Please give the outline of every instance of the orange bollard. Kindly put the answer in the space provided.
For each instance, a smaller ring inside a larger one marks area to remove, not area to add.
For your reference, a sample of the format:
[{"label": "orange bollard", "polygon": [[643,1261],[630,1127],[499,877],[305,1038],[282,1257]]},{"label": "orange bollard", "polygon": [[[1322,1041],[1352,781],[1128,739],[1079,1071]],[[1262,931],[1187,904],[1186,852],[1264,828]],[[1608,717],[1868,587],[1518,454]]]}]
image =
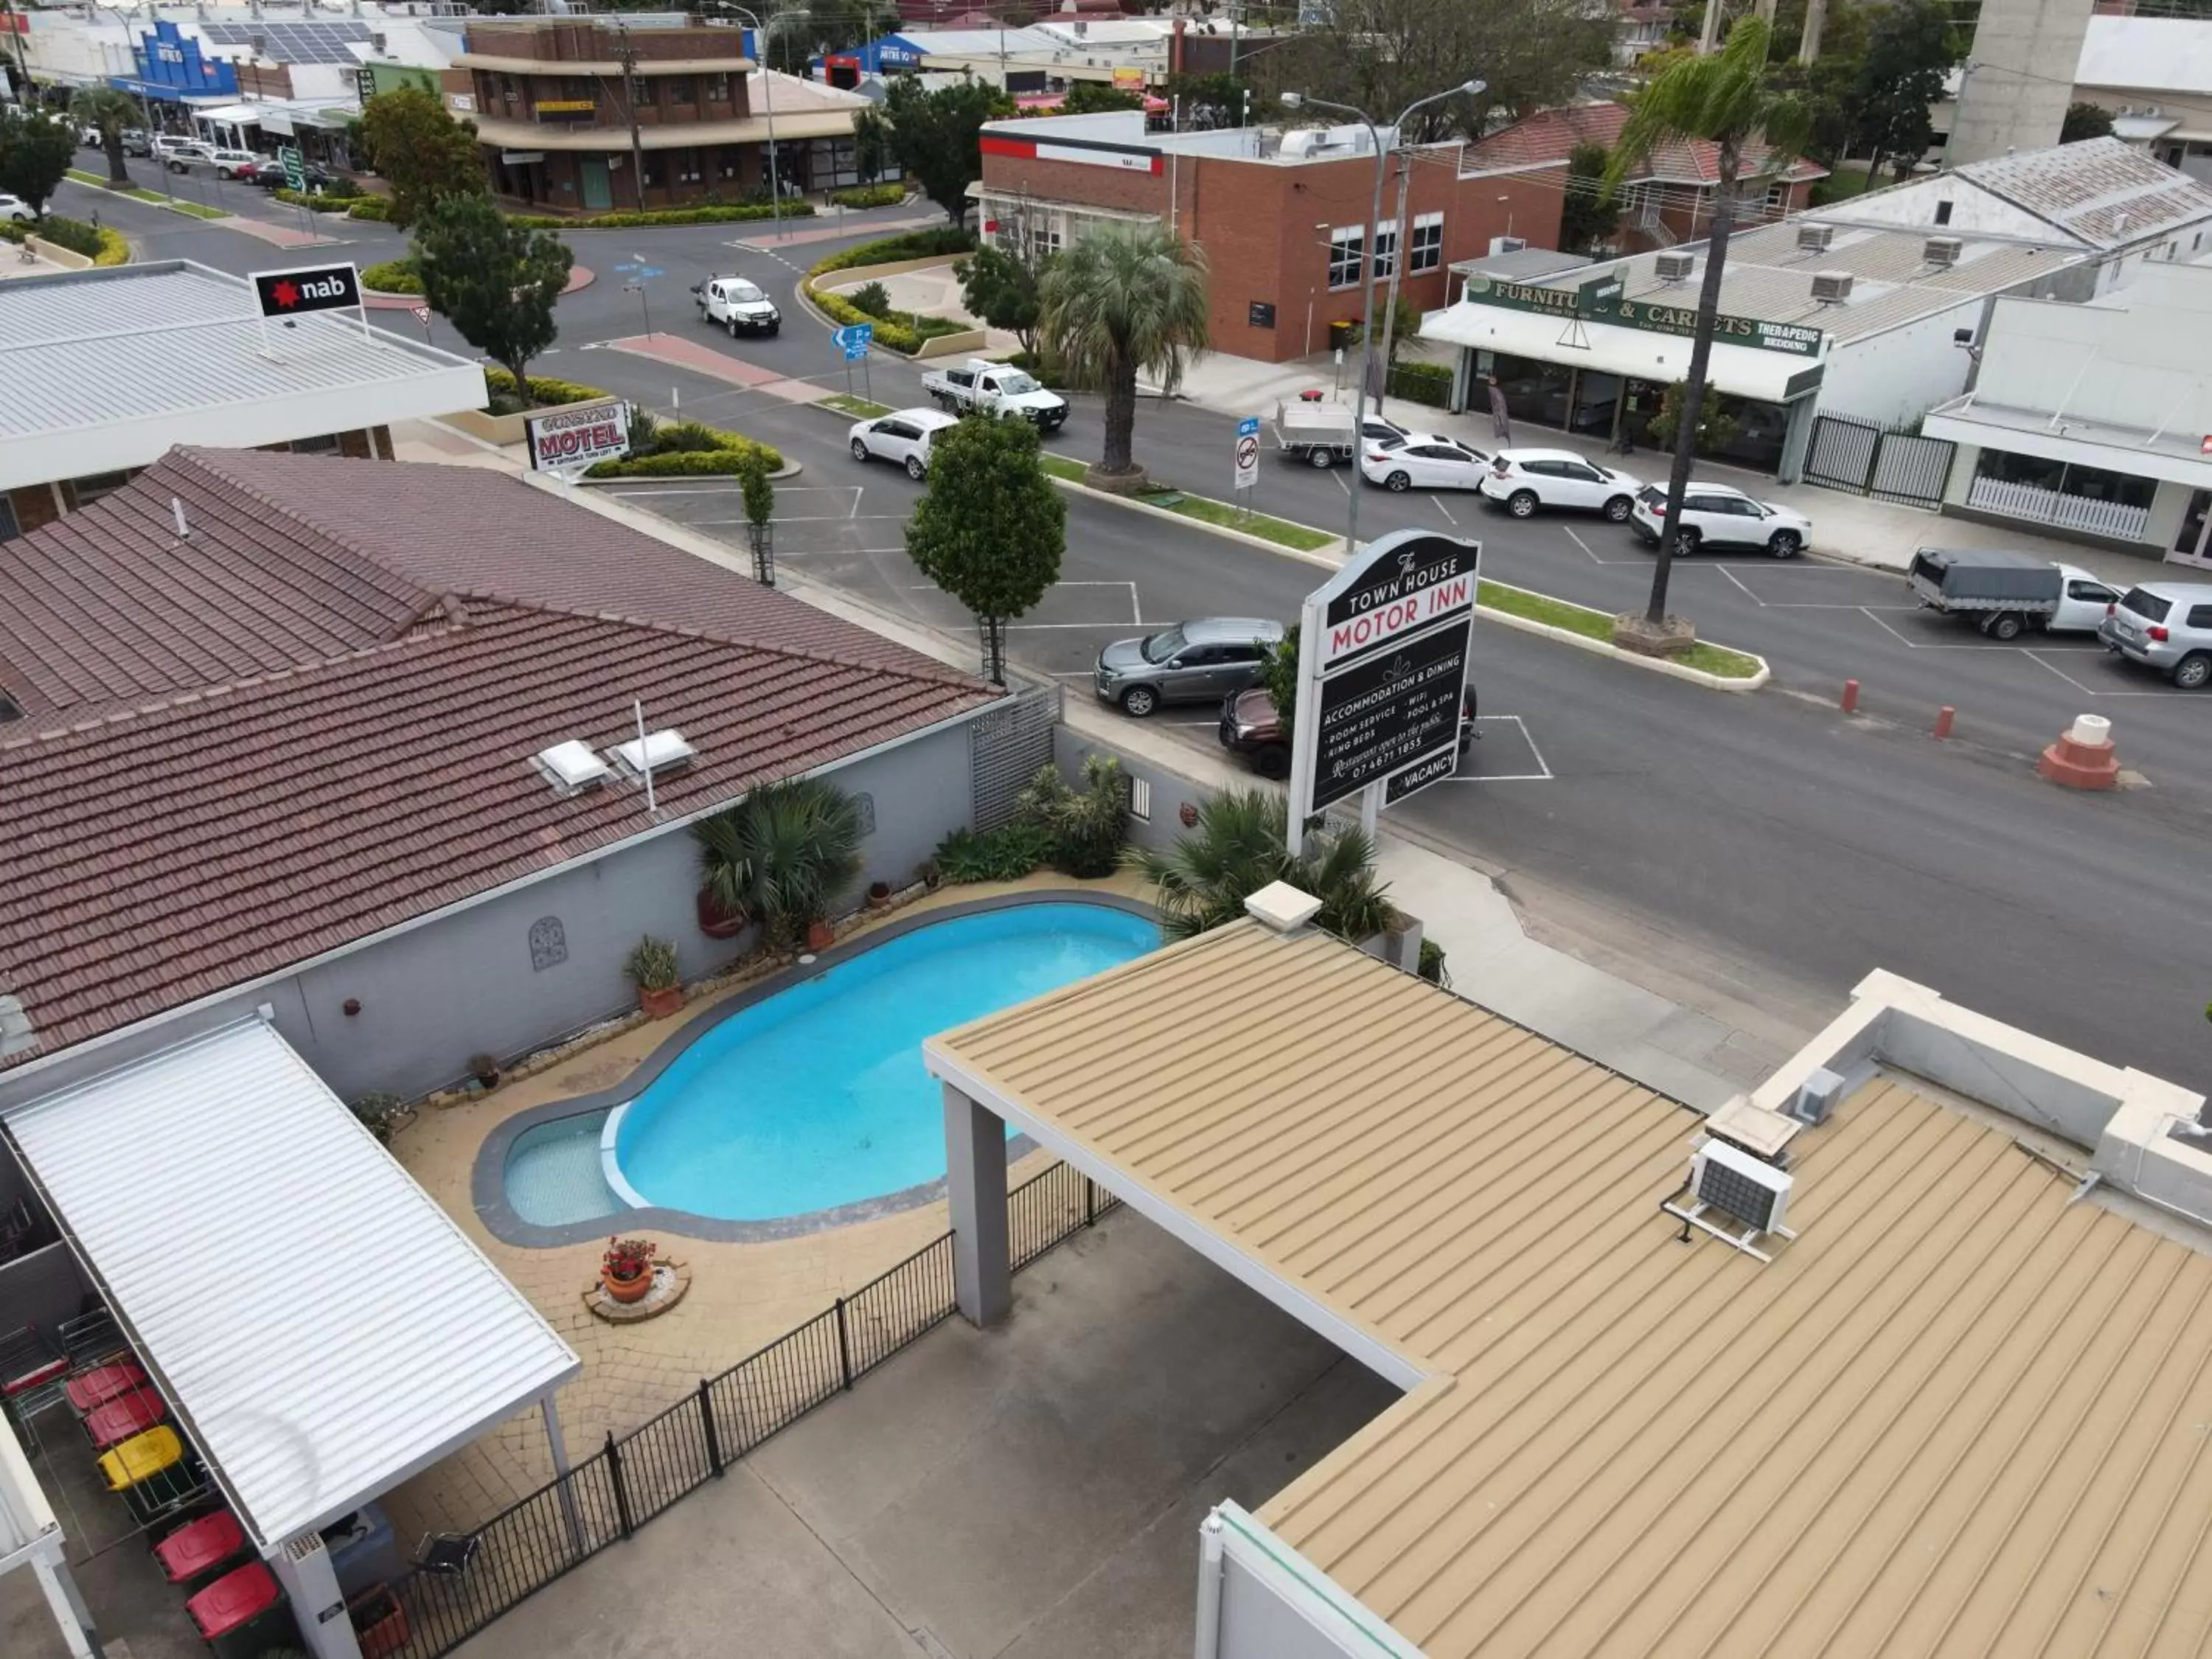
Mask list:
[{"label": "orange bollard", "polygon": [[1847,714],[1856,713],[1860,687],[1859,682],[1856,678],[1844,681],[1841,702],[1842,711]]}]

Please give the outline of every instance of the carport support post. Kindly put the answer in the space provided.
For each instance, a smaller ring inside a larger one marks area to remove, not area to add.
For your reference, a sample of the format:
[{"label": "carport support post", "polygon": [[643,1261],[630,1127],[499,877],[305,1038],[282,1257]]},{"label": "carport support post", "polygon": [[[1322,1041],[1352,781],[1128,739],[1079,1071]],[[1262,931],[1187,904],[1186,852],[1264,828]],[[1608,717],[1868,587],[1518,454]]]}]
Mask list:
[{"label": "carport support post", "polygon": [[65,1646],[72,1659],[102,1659],[105,1653],[93,1620],[65,1562],[58,1557],[51,1559],[43,1554],[33,1554],[29,1564],[52,1613]]},{"label": "carport support post", "polygon": [[977,1328],[988,1328],[1003,1320],[1011,1310],[1011,1276],[1008,1231],[1006,1129],[1004,1120],[972,1101],[950,1082],[943,1085],[948,1194],[953,1236],[955,1299],[961,1313]]},{"label": "carport support post", "polygon": [[539,1396],[540,1411],[557,1484],[557,1492],[570,1537],[579,1559],[588,1553],[570,1475],[571,1470],[553,1396],[550,1393]]}]

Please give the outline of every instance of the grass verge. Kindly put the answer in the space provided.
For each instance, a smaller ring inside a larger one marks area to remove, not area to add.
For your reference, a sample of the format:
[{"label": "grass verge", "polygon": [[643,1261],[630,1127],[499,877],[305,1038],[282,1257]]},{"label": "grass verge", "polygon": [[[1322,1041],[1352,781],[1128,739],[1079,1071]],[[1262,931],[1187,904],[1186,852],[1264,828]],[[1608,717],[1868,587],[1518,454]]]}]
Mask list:
[{"label": "grass verge", "polygon": [[894,412],[890,407],[854,395],[837,393],[820,400],[820,406],[848,414],[857,418],[878,418]]},{"label": "grass verge", "polygon": [[[1479,606],[1610,643],[1614,617],[1607,613],[1534,592],[1484,580],[1479,587]],[[1723,678],[1750,678],[1759,671],[1756,660],[1744,654],[1700,641],[1687,652],[1674,659],[1682,665]]]},{"label": "grass verge", "polygon": [[168,197],[141,186],[116,187],[102,175],[79,169],[67,169],[65,176],[75,182],[101,189],[113,194],[152,205],[164,207],[202,219],[217,219],[229,216],[222,210]]},{"label": "grass verge", "polygon": [[1157,503],[1180,515],[1254,536],[1301,551],[1313,551],[1334,544],[1338,538],[1312,527],[1246,511],[1230,504],[1206,498],[1184,495],[1176,501]]}]

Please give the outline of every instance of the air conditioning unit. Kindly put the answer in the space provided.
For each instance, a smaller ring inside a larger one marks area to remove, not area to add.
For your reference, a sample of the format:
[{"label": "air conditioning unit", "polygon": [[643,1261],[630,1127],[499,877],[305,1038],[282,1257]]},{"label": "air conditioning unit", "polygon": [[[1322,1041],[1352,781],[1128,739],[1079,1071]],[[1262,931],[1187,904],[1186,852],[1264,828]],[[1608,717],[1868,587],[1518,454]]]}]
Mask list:
[{"label": "air conditioning unit", "polygon": [[1796,229],[1796,246],[1801,252],[1819,252],[1826,251],[1832,244],[1833,231],[1832,227],[1819,224],[1801,224]]},{"label": "air conditioning unit", "polygon": [[1788,1116],[1808,1126],[1816,1127],[1825,1122],[1844,1092],[1844,1079],[1833,1071],[1822,1067],[1813,1070],[1795,1094],[1786,1109]]},{"label": "air conditioning unit", "polygon": [[1525,239],[1511,236],[1502,235],[1492,238],[1489,248],[1490,254],[1496,254],[1524,251],[1528,245]]},{"label": "air conditioning unit", "polygon": [[1854,276],[1849,272],[1817,272],[1811,278],[1811,296],[1815,302],[1824,304],[1841,303],[1849,300],[1853,289]]},{"label": "air conditioning unit", "polygon": [[1930,237],[1923,245],[1923,262],[1932,267],[1954,267],[1959,263],[1964,246],[1960,239],[1953,237]]},{"label": "air conditioning unit", "polygon": [[1660,252],[1654,258],[1654,274],[1659,281],[1670,283],[1687,281],[1695,272],[1697,262],[1694,253],[1678,251]]},{"label": "air conditioning unit", "polygon": [[1705,1206],[1723,1212],[1759,1232],[1781,1235],[1785,1232],[1786,1206],[1795,1180],[1791,1175],[1724,1141],[1709,1139],[1693,1153],[1689,1176],[1690,1195]]}]

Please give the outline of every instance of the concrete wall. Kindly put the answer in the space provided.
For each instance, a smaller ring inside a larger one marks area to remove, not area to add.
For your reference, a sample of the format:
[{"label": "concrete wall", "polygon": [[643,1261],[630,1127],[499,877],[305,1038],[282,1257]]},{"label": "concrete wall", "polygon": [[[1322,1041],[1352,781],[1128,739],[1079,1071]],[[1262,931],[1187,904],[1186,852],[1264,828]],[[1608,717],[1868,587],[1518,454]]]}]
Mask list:
[{"label": "concrete wall", "polygon": [[[1205,1623],[1212,1622],[1218,1659],[1420,1659],[1418,1649],[1237,1504],[1224,1502],[1201,1527],[1199,1651],[1206,1651]],[[1212,1596],[1209,1579],[1218,1587],[1218,1601]]]},{"label": "concrete wall", "polygon": [[1966,352],[1952,343],[1954,330],[1977,326],[1983,301],[1976,300],[1892,331],[1838,347],[1830,357],[1819,398],[1820,413],[1850,416],[1893,427],[1912,427],[1930,408],[1963,392],[1972,362]]},{"label": "concrete wall", "polygon": [[82,1312],[83,1298],[92,1287],[82,1276],[69,1248],[58,1240],[0,1267],[0,1330],[10,1330],[26,1325],[33,1326],[51,1343],[58,1347],[58,1325]]},{"label": "concrete wall", "polygon": [[1106,744],[1095,742],[1062,723],[1054,729],[1054,758],[1064,775],[1072,780],[1079,778],[1086,757],[1093,752],[1112,756],[1133,780],[1139,780],[1150,786],[1150,820],[1131,820],[1130,840],[1135,845],[1164,851],[1185,832],[1178,811],[1186,801],[1194,806],[1205,800],[1207,793],[1188,779],[1143,758]]},{"label": "concrete wall", "polygon": [[[698,931],[693,902],[697,885],[695,846],[687,829],[680,827],[255,988],[237,992],[163,1024],[146,1027],[27,1074],[0,1074],[0,1108],[29,1098],[270,1006],[276,1027],[343,1098],[380,1089],[410,1097],[456,1080],[478,1051],[508,1060],[635,1005],[634,990],[622,969],[625,954],[647,932],[677,942],[685,979],[701,977],[734,957],[748,942],[710,940]],[[851,908],[873,878],[902,885],[945,835],[972,819],[969,727],[964,722],[823,774],[849,793],[867,795],[876,829],[863,842],[863,871],[841,908]],[[533,967],[533,928],[548,920],[558,923],[561,959]],[[343,1012],[348,999],[359,1000],[358,1014]]]},{"label": "concrete wall", "polygon": [[1971,48],[1947,156],[1950,165],[2057,144],[2094,6],[2091,0],[1984,0]]}]

